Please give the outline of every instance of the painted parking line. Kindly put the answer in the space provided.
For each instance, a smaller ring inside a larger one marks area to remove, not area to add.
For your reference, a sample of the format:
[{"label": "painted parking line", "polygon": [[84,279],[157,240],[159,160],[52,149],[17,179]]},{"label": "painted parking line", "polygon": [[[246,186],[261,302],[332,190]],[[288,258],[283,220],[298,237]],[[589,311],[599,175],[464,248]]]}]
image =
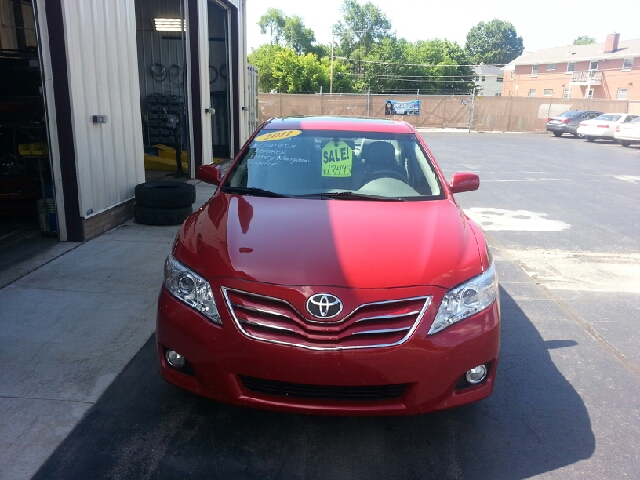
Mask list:
[{"label": "painted parking line", "polygon": [[464,210],[466,214],[486,231],[517,231],[540,232],[545,231],[550,232],[561,231],[569,229],[572,226],[560,220],[554,220],[546,218],[548,214],[528,211],[526,210],[509,210],[493,208],[483,208],[475,207]]}]

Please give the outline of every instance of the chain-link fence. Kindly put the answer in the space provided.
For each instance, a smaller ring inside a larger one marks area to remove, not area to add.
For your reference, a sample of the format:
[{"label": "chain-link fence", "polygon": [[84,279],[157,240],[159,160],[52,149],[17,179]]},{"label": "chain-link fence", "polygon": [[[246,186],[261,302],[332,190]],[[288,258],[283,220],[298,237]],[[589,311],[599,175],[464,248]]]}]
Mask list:
[{"label": "chain-link fence", "polygon": [[385,100],[405,101],[419,99],[421,103],[420,116],[396,116],[419,128],[469,128],[479,131],[527,132],[545,132],[547,118],[569,110],[599,110],[604,112],[633,113],[640,114],[640,102],[590,99],[555,99],[551,98],[507,97],[437,96],[417,95],[319,94],[259,94],[260,121],[264,121],[272,117],[303,115],[325,115],[371,117],[385,117]]}]

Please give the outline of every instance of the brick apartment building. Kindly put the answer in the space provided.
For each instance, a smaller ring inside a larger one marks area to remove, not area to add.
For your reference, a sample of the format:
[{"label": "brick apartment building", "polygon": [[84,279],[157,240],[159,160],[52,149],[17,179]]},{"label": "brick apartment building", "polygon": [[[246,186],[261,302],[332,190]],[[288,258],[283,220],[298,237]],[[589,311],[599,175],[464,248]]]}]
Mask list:
[{"label": "brick apartment building", "polygon": [[540,50],[522,55],[504,67],[504,78],[502,95],[561,98],[587,98],[617,100],[640,100],[640,39],[620,41],[620,33],[608,34],[605,42],[588,45],[572,45]]}]

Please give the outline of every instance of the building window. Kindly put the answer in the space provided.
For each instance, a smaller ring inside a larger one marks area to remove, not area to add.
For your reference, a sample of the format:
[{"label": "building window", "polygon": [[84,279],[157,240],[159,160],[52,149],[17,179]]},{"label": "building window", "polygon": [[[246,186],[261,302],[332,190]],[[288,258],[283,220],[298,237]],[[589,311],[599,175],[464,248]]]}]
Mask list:
[{"label": "building window", "polygon": [[531,72],[531,77],[537,77],[538,75],[538,73],[539,65],[532,65]]},{"label": "building window", "polygon": [[556,70],[556,64],[548,64],[546,68],[548,72],[549,71],[553,71]]},{"label": "building window", "polygon": [[510,79],[512,82],[515,78],[515,70],[512,70],[510,73]]},{"label": "building window", "polygon": [[500,83],[504,83],[503,82],[504,77],[497,77],[496,80],[496,82]]},{"label": "building window", "polygon": [[485,82],[486,78],[485,76],[481,76],[481,82]]},{"label": "building window", "polygon": [[627,97],[628,91],[628,89],[626,88],[618,88],[617,93],[616,100],[627,100],[628,96]]},{"label": "building window", "polygon": [[625,71],[630,71],[632,68],[633,62],[633,58],[626,58],[625,60],[624,58],[622,70]]},{"label": "building window", "polygon": [[568,63],[567,66],[567,73],[571,73],[575,71],[575,62],[571,63]]},{"label": "building window", "polygon": [[528,95],[530,97],[532,97],[536,95],[536,89],[530,89]]},{"label": "building window", "polygon": [[589,71],[597,71],[598,69],[598,61],[591,61],[589,67]]},{"label": "building window", "polygon": [[562,98],[570,98],[571,94],[571,90],[570,88],[567,88],[563,89],[563,94]]},{"label": "building window", "polygon": [[495,93],[495,96],[501,96],[501,93]]},{"label": "building window", "polygon": [[543,95],[546,96],[552,96],[553,94],[553,89],[544,89]]},{"label": "building window", "polygon": [[589,89],[586,91],[585,98],[590,99],[592,99],[594,94],[594,90],[593,89]]}]

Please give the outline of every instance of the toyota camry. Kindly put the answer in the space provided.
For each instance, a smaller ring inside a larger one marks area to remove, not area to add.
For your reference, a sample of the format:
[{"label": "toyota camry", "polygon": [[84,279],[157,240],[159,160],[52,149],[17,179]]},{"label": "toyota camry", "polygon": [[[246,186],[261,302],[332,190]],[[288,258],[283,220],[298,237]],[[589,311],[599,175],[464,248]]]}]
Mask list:
[{"label": "toyota camry", "polygon": [[218,165],[203,165],[197,173],[201,180],[218,186],[211,199],[184,222],[167,259],[158,305],[156,337],[161,376],[167,381],[192,392],[226,403],[285,411],[335,415],[383,415],[424,413],[478,401],[492,394],[499,356],[500,316],[498,282],[492,258],[481,229],[464,214],[453,195],[479,188],[478,175],[460,171],[447,182],[422,137],[406,122],[383,119],[296,117],[270,119],[249,139],[223,176]]}]

